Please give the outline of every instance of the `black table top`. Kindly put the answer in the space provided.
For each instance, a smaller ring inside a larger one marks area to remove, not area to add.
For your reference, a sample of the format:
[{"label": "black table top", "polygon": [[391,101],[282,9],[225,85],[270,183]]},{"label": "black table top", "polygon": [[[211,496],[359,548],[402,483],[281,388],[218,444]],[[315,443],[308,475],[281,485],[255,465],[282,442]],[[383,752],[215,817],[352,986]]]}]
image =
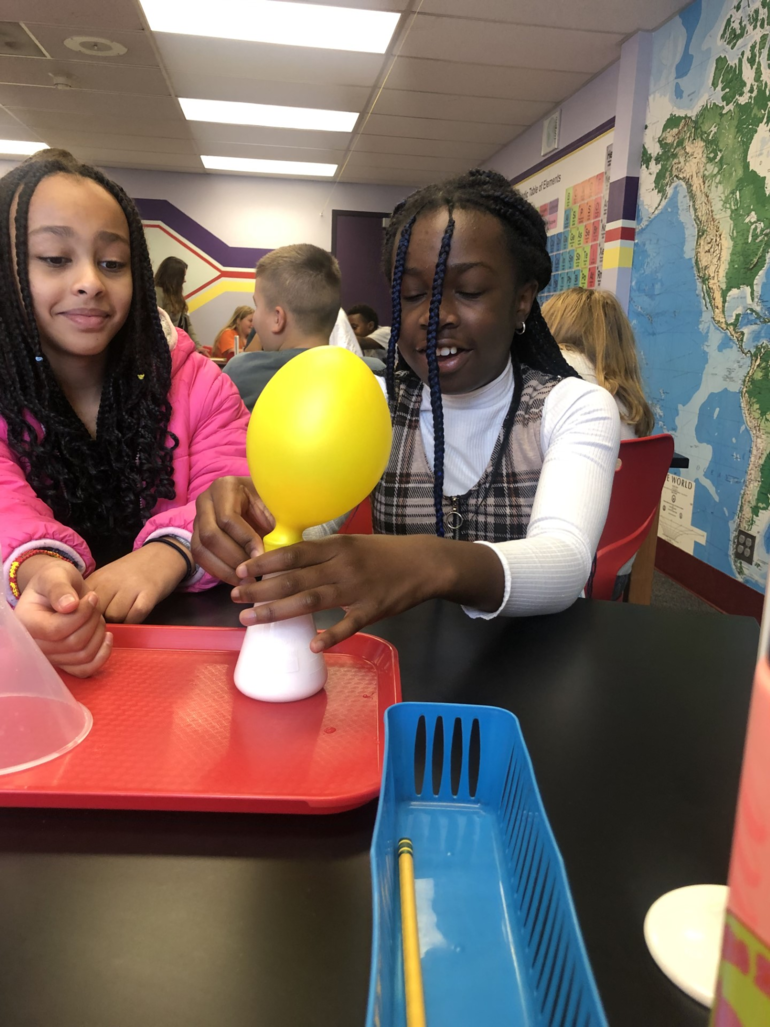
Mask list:
[{"label": "black table top", "polygon": [[[0,810],[0,1024],[4,1027],[332,1027],[363,1027],[368,986],[371,921],[368,851],[376,808],[373,804],[347,814],[311,817],[23,810]],[[519,716],[547,812],[564,858],[584,938],[612,1027],[706,1027],[707,1013],[667,981],[648,955],[641,930],[645,913],[657,896],[680,885],[725,881],[757,637],[754,620],[580,600],[569,611],[550,617],[473,623],[455,606],[431,602],[374,629],[399,649],[404,699],[486,703],[509,708]],[[155,622],[235,624],[237,612],[222,587],[202,596],[174,596],[155,611]]]}]

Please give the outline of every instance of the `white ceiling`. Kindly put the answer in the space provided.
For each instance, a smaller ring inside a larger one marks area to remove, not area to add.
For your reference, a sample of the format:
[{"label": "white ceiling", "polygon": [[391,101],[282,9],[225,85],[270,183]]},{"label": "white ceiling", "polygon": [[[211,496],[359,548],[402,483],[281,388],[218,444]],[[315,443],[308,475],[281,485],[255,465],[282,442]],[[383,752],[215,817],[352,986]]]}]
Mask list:
[{"label": "white ceiling", "polygon": [[[420,185],[484,161],[619,57],[621,42],[635,31],[653,29],[686,5],[680,0],[498,0],[304,0],[353,7],[403,12],[388,54],[376,55],[149,32],[138,0],[1,0],[2,22],[22,22],[48,56],[0,56],[0,138],[35,139],[72,150],[79,158],[99,165],[207,173],[200,162],[200,154],[338,163],[338,181]],[[186,122],[176,96],[362,111],[352,134]],[[109,58],[77,53],[64,46],[65,37],[96,36],[120,43],[128,52]],[[52,75],[66,75],[72,88],[55,88]]]}]

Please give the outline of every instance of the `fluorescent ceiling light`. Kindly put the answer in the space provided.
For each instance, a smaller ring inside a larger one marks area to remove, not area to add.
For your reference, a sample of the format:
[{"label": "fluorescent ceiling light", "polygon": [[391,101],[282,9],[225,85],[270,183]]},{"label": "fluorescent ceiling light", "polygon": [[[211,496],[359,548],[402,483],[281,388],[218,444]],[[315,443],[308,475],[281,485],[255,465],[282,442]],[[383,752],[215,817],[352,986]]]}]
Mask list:
[{"label": "fluorescent ceiling light", "polygon": [[208,0],[140,0],[152,31],[245,41],[382,54],[386,52],[399,19],[398,13],[268,0],[218,0],[214,5]]},{"label": "fluorescent ceiling light", "polygon": [[46,143],[37,141],[32,141],[12,140],[2,139],[0,142],[0,155],[12,155],[27,156],[35,153],[41,150],[48,148]]},{"label": "fluorescent ceiling light", "polygon": [[200,158],[206,168],[212,170],[239,171],[260,174],[287,175],[301,175],[319,177],[330,177],[334,175],[337,169],[337,164],[279,160],[243,158],[204,155]]},{"label": "fluorescent ceiling light", "polygon": [[280,128],[352,132],[359,113],[352,112],[228,101],[180,98],[179,102],[186,118],[195,121]]}]

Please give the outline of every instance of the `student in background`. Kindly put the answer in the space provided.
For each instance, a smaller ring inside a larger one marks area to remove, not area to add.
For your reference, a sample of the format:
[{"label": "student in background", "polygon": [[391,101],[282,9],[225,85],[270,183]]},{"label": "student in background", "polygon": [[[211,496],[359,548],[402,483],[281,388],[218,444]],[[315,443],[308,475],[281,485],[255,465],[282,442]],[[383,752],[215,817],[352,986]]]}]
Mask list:
[{"label": "student in background", "polygon": [[242,305],[236,308],[227,324],[221,329],[216,338],[211,356],[231,358],[235,353],[236,341],[238,342],[238,352],[244,352],[248,346],[250,350],[255,351],[260,348],[258,333],[249,340],[254,327],[254,307]]},{"label": "student in background", "polygon": [[370,336],[379,326],[379,317],[375,310],[371,307],[365,304],[357,304],[350,308],[347,312],[349,322],[356,336],[360,341]]},{"label": "student in background", "polygon": [[176,587],[196,591],[214,584],[194,562],[190,552],[195,500],[229,465],[233,473],[246,475],[245,441],[248,416],[232,384],[196,350],[190,337],[169,322],[156,305],[150,260],[138,211],[123,190],[98,170],[70,159],[27,162],[0,179],[0,379],[0,546],[3,556],[4,590],[17,615],[53,665],[82,678],[96,672],[110,655],[112,640],[104,621],[139,622]]},{"label": "student in background", "polygon": [[543,306],[543,315],[565,359],[585,380],[600,385],[614,396],[621,418],[621,439],[650,436],[654,427],[654,417],[644,394],[635,341],[631,325],[617,298],[611,292],[578,287],[566,290],[550,298]]},{"label": "student in background", "polygon": [[415,192],[396,207],[386,232],[384,262],[392,282],[393,326],[385,380],[394,430],[390,461],[372,496],[374,535],[332,535],[263,554],[252,484],[246,479],[221,479],[199,498],[193,546],[198,561],[236,586],[234,602],[261,604],[240,614],[243,624],[263,623],[318,609],[343,606],[347,613],[340,623],[318,635],[310,647],[319,652],[369,624],[435,597],[461,603],[472,617],[517,616],[558,612],[574,602],[587,582],[607,514],[619,444],[619,416],[609,393],[580,379],[564,359],[541,314],[537,297],[551,279],[545,224],[536,209],[498,173],[479,169]]},{"label": "student in background", "polygon": [[[266,384],[277,370],[306,349],[328,345],[340,311],[341,276],[337,260],[329,252],[310,244],[297,244],[276,249],[261,259],[256,268],[254,299],[255,307],[254,324],[262,344],[262,352],[246,353],[230,361],[224,371],[235,383],[247,408],[251,410]],[[382,361],[366,359],[366,363],[374,370],[385,370]]]},{"label": "student in background", "polygon": [[380,326],[378,315],[373,308],[365,304],[359,304],[350,308],[347,313],[350,324],[353,329],[365,355],[385,358],[391,332],[390,326]]},{"label": "student in background", "polygon": [[174,326],[183,330],[193,341],[199,350],[200,344],[193,327],[188,311],[188,307],[183,291],[188,265],[181,259],[172,256],[164,259],[159,266],[154,277],[157,306],[166,311],[169,315]]}]

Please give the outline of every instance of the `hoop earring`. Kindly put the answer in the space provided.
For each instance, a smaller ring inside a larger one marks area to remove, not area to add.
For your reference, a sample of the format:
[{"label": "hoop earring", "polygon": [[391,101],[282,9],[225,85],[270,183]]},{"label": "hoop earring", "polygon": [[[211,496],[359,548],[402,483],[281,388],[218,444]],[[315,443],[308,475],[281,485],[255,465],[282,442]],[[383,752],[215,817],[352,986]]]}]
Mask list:
[{"label": "hoop earring", "polygon": [[515,330],[515,334],[518,335],[522,335],[525,333],[526,329],[526,321],[523,321],[520,327]]}]

